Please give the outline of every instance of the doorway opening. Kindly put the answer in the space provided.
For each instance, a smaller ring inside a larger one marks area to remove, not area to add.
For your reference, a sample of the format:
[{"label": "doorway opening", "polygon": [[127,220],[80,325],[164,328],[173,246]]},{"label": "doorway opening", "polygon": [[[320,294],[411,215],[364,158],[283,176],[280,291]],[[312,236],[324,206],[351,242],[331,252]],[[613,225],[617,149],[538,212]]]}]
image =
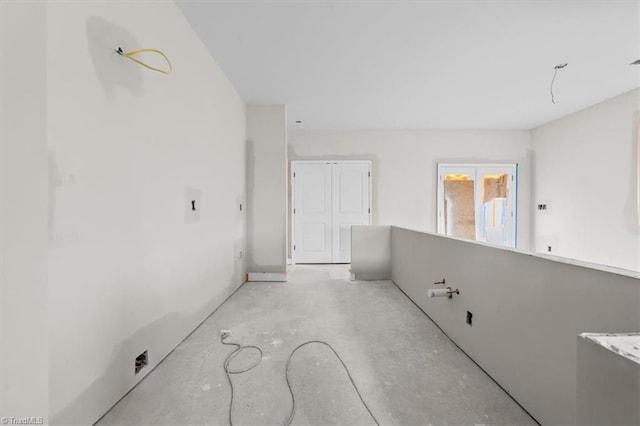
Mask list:
[{"label": "doorway opening", "polygon": [[351,225],[371,225],[371,161],[292,161],[291,170],[292,194],[291,212],[292,222],[292,262],[297,263],[350,263],[351,241]]}]

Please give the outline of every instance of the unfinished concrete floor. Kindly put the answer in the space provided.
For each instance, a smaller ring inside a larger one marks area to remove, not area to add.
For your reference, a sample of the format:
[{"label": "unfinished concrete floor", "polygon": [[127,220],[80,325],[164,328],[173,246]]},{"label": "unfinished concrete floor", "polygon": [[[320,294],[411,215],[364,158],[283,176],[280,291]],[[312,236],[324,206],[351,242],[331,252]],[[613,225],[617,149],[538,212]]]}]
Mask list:
[{"label": "unfinished concrete floor", "polygon": [[[232,347],[220,344],[218,334],[220,329],[232,329],[233,335],[229,341],[260,346],[264,352],[263,362],[250,372],[232,376],[235,392],[233,424],[283,424],[292,406],[284,375],[286,359],[295,347],[308,340],[323,340],[331,344],[346,363],[363,397],[381,425],[537,424],[524,411],[459,349],[390,281],[362,282],[349,280],[348,265],[315,266],[299,265],[292,268],[288,283],[248,283],[244,285],[99,422],[99,426],[116,425],[211,425],[228,424],[229,387],[222,364]],[[296,397],[297,410],[292,424],[373,424],[339,362],[327,347],[312,344],[299,350],[291,361],[290,378]],[[231,369],[240,369],[254,362],[255,353],[248,351],[232,361]]]}]

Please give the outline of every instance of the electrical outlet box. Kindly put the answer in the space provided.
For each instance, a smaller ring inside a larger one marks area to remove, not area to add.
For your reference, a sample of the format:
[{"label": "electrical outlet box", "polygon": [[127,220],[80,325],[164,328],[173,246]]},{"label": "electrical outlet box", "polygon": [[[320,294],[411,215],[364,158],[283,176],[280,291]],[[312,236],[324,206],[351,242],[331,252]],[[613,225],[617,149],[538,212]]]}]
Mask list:
[{"label": "electrical outlet box", "polygon": [[137,375],[142,369],[148,365],[148,349],[141,354],[136,357],[134,365],[134,373]]},{"label": "electrical outlet box", "polygon": [[551,210],[551,204],[549,200],[539,200],[535,205],[535,209],[537,214],[549,215],[552,211]]},{"label": "electrical outlet box", "polygon": [[202,208],[202,194],[200,190],[191,187],[187,187],[185,190],[184,209],[185,207],[185,223],[189,224],[199,222]]},{"label": "electrical outlet box", "polygon": [[560,255],[561,243],[560,239],[556,236],[552,235],[542,235],[536,238],[535,249],[536,252],[554,255]]}]

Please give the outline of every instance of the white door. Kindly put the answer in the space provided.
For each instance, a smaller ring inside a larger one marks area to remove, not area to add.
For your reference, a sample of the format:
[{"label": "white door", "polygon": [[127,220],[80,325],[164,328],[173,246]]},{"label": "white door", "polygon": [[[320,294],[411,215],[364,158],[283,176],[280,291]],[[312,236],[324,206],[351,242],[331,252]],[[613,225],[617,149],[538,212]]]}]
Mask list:
[{"label": "white door", "polygon": [[371,213],[370,180],[371,162],[365,161],[324,162],[303,162],[293,161],[292,166],[293,198],[292,209],[293,226],[292,256],[295,263],[349,263],[351,246],[351,226],[371,224]]},{"label": "white door", "polygon": [[294,237],[293,244],[293,260],[300,263],[332,263],[332,206],[331,163],[302,163],[292,162],[293,190],[293,221],[294,225],[293,232]]},{"label": "white door", "polygon": [[516,193],[517,165],[512,165],[485,166],[477,168],[476,178],[478,183],[477,188],[478,192],[476,196],[479,201],[477,240],[503,246],[516,247],[517,241]]},{"label": "white door", "polygon": [[333,204],[333,257],[333,263],[350,263],[351,241],[351,225],[370,225],[370,162],[355,162],[339,163],[332,166]]}]

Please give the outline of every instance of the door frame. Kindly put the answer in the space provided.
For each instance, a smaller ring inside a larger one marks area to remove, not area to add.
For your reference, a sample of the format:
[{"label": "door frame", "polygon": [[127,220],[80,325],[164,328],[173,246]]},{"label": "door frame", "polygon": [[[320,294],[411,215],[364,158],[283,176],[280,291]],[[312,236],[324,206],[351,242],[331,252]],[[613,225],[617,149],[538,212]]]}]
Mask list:
[{"label": "door frame", "polygon": [[314,160],[291,160],[289,170],[289,188],[290,197],[288,213],[290,218],[291,218],[289,226],[290,238],[289,249],[291,264],[295,265],[294,251],[293,247],[295,242],[295,217],[294,213],[295,205],[295,190],[294,186],[295,182],[294,175],[294,166],[298,164],[334,164],[365,163],[369,165],[369,171],[370,175],[369,184],[369,225],[373,223],[373,217],[374,213],[373,204],[373,161],[364,159],[339,160],[333,159],[318,159]]}]

